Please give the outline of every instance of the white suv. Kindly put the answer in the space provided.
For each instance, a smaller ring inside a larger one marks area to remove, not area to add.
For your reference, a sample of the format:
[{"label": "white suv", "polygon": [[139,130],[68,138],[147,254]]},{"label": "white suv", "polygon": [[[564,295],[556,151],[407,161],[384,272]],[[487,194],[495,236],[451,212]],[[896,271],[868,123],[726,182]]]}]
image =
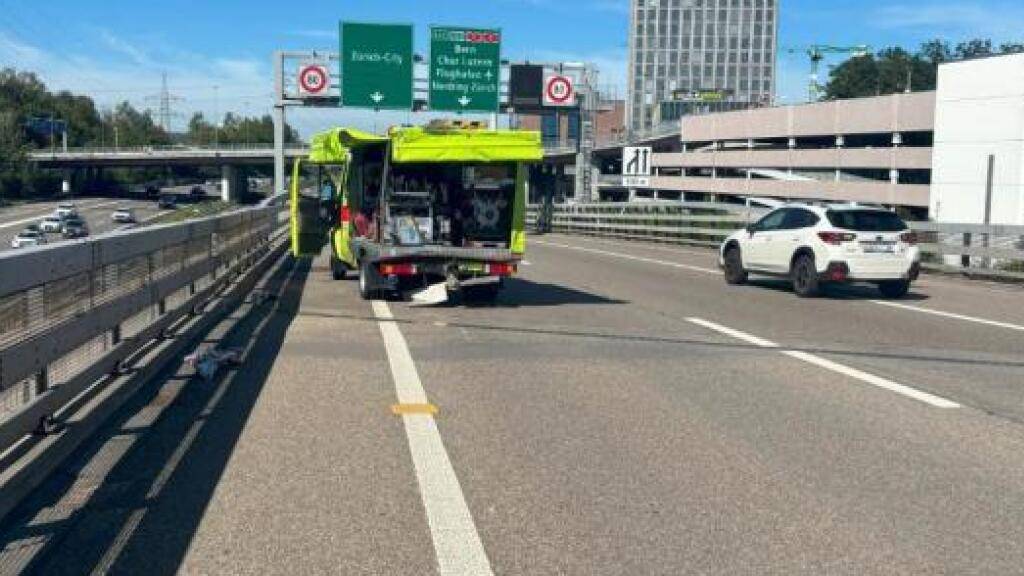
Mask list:
[{"label": "white suv", "polygon": [[884,297],[899,298],[907,294],[911,282],[918,278],[920,267],[920,256],[916,236],[896,214],[882,209],[848,205],[837,206],[787,205],[770,212],[756,223],[729,236],[721,246],[720,259],[728,284],[744,284],[749,274],[761,274],[791,278],[796,295],[810,297],[818,294],[823,284],[862,281],[876,283]]}]

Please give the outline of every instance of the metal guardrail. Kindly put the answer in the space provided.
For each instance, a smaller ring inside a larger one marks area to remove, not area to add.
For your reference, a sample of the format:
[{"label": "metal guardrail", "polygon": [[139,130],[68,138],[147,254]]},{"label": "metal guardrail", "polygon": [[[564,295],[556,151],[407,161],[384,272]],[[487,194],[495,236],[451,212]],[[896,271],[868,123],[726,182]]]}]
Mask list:
[{"label": "metal guardrail", "polygon": [[[696,202],[636,202],[632,203],[611,203],[556,205],[552,216],[552,230],[558,232],[626,239],[710,246],[717,245],[722,239],[764,213],[761,209],[732,204]],[[537,205],[528,206],[528,222],[535,222],[537,217]]]},{"label": "metal guardrail", "polygon": [[265,252],[273,232],[281,228],[280,206],[265,206],[187,222],[117,232],[81,241],[0,254],[0,452],[34,428],[41,419],[51,414],[106,375],[117,370],[121,363],[154,339],[182,317],[196,312],[219,288]]},{"label": "metal guardrail", "polygon": [[[228,143],[216,145],[212,144],[204,145],[155,145],[133,146],[107,146],[68,148],[67,150],[57,149],[42,149],[29,151],[30,153],[44,155],[72,155],[76,154],[87,155],[91,154],[98,155],[105,155],[123,153],[168,152],[205,152],[228,151],[273,151],[274,147],[272,143]],[[289,150],[304,150],[308,151],[309,147],[304,144],[289,144],[284,147]]]},{"label": "metal guardrail", "polygon": [[[552,217],[552,231],[557,232],[623,239],[717,247],[728,235],[752,222],[765,213],[767,209],[731,204],[680,202],[635,202],[567,205],[555,205]],[[932,270],[1004,278],[1024,279],[1024,226],[941,223],[927,222],[909,222],[910,229],[918,232],[924,267]],[[528,221],[532,224],[537,221],[538,207],[532,204],[528,209]]]}]

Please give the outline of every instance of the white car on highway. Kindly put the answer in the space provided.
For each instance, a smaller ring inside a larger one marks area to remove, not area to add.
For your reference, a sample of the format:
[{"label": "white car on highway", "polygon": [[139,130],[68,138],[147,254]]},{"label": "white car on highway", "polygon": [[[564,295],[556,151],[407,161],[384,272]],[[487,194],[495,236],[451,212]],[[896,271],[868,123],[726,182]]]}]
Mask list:
[{"label": "white car on highway", "polygon": [[42,232],[49,233],[60,233],[63,228],[63,220],[60,216],[52,215],[46,217],[40,222],[39,226]]},{"label": "white car on highway", "polygon": [[61,203],[54,212],[54,216],[63,219],[76,215],[76,205],[72,203]]},{"label": "white car on highway", "polygon": [[31,246],[37,246],[48,243],[46,237],[41,231],[33,230],[25,230],[21,232],[11,240],[11,247],[16,249]]},{"label": "white car on highway", "polygon": [[111,216],[112,222],[128,224],[136,222],[134,212],[129,208],[121,207],[114,211]]},{"label": "white car on highway", "polygon": [[916,235],[897,214],[883,209],[852,205],[818,205],[792,204],[777,208],[752,225],[729,236],[721,246],[719,260],[729,284],[744,284],[751,273],[789,278],[797,295],[807,297],[816,296],[825,284],[863,281],[876,284],[884,297],[897,298],[904,296],[920,272],[920,256]]}]

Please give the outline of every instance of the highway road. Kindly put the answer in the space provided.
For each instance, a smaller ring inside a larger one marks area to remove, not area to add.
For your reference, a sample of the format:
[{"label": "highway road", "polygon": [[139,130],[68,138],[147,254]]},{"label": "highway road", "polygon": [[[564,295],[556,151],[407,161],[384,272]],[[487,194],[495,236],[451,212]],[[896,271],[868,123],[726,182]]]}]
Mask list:
[{"label": "highway road", "polygon": [[726,287],[711,252],[546,234],[531,241],[526,262],[494,306],[415,307],[401,302],[363,302],[354,281],[331,282],[327,259],[281,265],[269,286],[279,297],[206,340],[245,348],[243,366],[212,383],[196,382],[183,367],[156,381],[42,487],[3,527],[0,571],[234,574],[340,573],[345,574],[1014,574],[1024,562],[1024,289],[928,275],[900,302],[881,302],[873,289],[850,286],[818,299],[800,300],[776,280]]},{"label": "highway road", "polygon": [[[115,230],[123,226],[112,221],[111,216],[113,211],[122,206],[132,208],[138,221],[142,223],[161,213],[155,199],[147,200],[108,198],[75,198],[65,201],[75,204],[80,215],[86,220],[91,236]],[[39,222],[54,211],[64,200],[58,201],[36,202],[0,208],[0,251],[11,250],[11,240],[29,224]],[[167,188],[162,193],[175,194],[183,198],[188,194],[188,187]],[[65,241],[59,234],[48,234],[49,243]]]}]

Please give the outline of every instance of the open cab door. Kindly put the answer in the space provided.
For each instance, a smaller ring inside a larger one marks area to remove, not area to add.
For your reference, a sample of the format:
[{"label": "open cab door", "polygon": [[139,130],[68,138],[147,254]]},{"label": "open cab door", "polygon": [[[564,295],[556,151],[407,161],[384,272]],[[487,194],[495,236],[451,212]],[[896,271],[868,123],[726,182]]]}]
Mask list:
[{"label": "open cab door", "polygon": [[[325,202],[318,187],[319,178],[306,179],[307,186],[303,186],[303,162],[298,159],[294,163],[290,189],[291,233],[292,254],[296,257],[313,257],[318,255],[327,240],[327,233],[330,225],[326,212],[330,202]],[[319,166],[312,165],[317,171]]]}]

